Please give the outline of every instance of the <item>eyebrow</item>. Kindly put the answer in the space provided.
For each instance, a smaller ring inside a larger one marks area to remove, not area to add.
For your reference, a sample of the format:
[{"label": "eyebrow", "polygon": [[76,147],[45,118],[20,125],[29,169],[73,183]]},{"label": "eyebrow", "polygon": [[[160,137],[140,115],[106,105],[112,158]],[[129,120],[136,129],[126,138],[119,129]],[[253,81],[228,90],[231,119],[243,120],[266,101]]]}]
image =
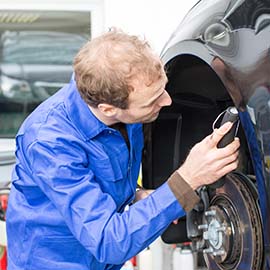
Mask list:
[{"label": "eyebrow", "polygon": [[[159,97],[161,97],[164,93],[164,91],[166,91],[165,87],[163,87],[164,86],[159,87],[164,89],[163,90],[157,97],[154,97],[154,99],[150,100],[148,103],[143,106],[143,107],[147,107],[152,105],[155,101],[159,99]],[[165,86],[166,86],[167,82],[168,84],[168,79],[166,78],[165,82]]]},{"label": "eyebrow", "polygon": [[165,88],[158,96],[151,100],[146,104],[142,107],[147,107],[152,105],[155,101],[159,99],[159,97],[160,97],[164,94]]}]

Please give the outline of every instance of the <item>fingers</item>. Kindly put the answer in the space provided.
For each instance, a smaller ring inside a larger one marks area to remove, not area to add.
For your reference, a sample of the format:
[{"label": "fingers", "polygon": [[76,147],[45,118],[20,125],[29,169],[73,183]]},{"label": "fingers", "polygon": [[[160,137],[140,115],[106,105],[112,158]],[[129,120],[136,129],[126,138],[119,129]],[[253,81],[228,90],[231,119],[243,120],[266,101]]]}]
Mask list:
[{"label": "fingers", "polygon": [[239,152],[238,147],[239,143],[239,139],[237,138],[234,143],[232,143],[226,147],[228,148],[226,149],[219,149],[217,150],[222,150],[224,153],[222,158],[216,160],[215,167],[216,165],[216,173],[217,173],[216,177],[219,178],[236,169],[237,169],[239,161]]},{"label": "fingers", "polygon": [[177,219],[173,221],[173,224],[177,225],[178,223],[178,219]]},{"label": "fingers", "polygon": [[239,152],[238,150],[236,151],[230,155],[227,155],[229,156],[223,158],[218,161],[217,162],[217,170],[219,170],[228,165],[229,164],[236,162],[238,160]]},{"label": "fingers", "polygon": [[235,162],[230,163],[222,168],[219,172],[220,176],[221,177],[236,169],[238,166],[239,161],[238,159],[234,161]]},{"label": "fingers", "polygon": [[226,146],[222,148],[218,148],[219,155],[222,157],[226,157],[231,155],[237,151],[238,151],[238,150],[240,146],[240,142],[239,138],[236,137],[233,142]]},{"label": "fingers", "polygon": [[211,134],[209,138],[209,142],[211,146],[216,146],[223,137],[232,127],[233,123],[231,122],[227,122],[220,127],[221,128],[216,129],[215,128],[212,134]]},{"label": "fingers", "polygon": [[222,148],[218,148],[217,145],[221,138],[229,131],[232,126],[232,123],[226,123],[220,128],[214,131],[213,134],[207,137],[203,140],[195,145],[194,145],[182,166],[178,169],[178,173],[184,178],[193,189],[195,189],[200,186],[210,184],[212,183],[226,174],[237,168],[238,164],[238,160],[240,143],[239,138],[235,138],[233,142],[226,146]]}]

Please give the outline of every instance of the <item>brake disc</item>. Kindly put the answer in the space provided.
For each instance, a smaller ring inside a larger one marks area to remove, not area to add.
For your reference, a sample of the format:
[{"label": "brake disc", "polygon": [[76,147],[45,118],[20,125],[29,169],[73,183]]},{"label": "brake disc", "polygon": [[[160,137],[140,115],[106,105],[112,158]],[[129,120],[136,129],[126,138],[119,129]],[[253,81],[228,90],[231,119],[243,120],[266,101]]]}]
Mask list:
[{"label": "brake disc", "polygon": [[203,251],[205,260],[209,270],[223,270],[244,269],[261,270],[263,257],[263,240],[261,220],[256,189],[250,179],[244,175],[239,173],[233,173],[226,176],[225,184],[220,188],[216,189],[210,196],[210,203],[209,207],[203,216],[203,224],[199,225],[199,229],[203,230],[203,237],[206,247]]}]

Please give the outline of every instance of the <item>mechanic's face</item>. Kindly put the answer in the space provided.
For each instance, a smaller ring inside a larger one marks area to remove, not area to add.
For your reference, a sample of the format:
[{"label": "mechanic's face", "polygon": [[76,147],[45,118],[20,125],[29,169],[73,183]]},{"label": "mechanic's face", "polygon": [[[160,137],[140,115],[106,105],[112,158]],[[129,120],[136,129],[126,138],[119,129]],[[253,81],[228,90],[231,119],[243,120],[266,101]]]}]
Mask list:
[{"label": "mechanic's face", "polygon": [[147,123],[156,120],[162,107],[171,105],[172,100],[169,95],[165,89],[165,86],[167,82],[167,78],[165,74],[162,78],[156,82],[152,83],[150,86],[146,86],[143,80],[134,80],[132,84],[134,90],[130,92],[129,99],[129,104],[128,109],[121,110],[121,114],[119,120],[124,123]]}]

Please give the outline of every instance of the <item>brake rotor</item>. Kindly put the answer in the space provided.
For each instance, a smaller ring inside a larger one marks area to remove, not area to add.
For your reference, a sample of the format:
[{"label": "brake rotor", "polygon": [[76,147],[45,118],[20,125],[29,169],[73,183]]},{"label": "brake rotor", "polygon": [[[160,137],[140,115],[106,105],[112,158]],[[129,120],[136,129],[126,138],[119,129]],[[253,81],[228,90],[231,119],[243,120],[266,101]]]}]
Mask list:
[{"label": "brake rotor", "polygon": [[261,220],[256,189],[249,178],[239,173],[233,173],[226,176],[225,183],[222,187],[215,190],[210,196],[210,205],[208,210],[204,212],[203,223],[199,227],[203,232],[203,236],[206,247],[203,251],[205,260],[209,270],[220,270],[247,269],[258,270],[262,269],[263,251],[263,240]]}]

